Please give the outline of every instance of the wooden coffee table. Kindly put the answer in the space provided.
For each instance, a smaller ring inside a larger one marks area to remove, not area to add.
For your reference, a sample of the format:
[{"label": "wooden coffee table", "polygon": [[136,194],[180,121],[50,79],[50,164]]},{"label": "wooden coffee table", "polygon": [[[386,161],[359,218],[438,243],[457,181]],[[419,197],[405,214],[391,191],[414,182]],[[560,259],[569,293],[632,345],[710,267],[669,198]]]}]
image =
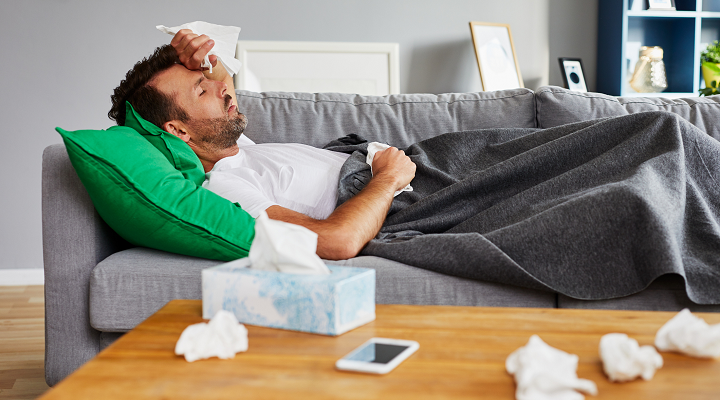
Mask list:
[{"label": "wooden coffee table", "polygon": [[[671,353],[662,353],[665,365],[649,383],[641,380],[620,384],[609,382],[604,375],[598,353],[599,339],[606,333],[623,332],[638,340],[641,345],[652,344],[657,330],[676,313],[662,312],[424,306],[378,305],[376,321],[336,337],[249,326],[249,350],[230,360],[209,359],[189,363],[173,353],[175,344],[186,325],[201,322],[201,302],[197,300],[177,300],[170,303],[121,338],[47,393],[42,399],[207,399],[269,398],[356,399],[379,398],[514,399],[515,386],[512,377],[505,372],[505,360],[511,352],[524,345],[532,334],[537,334],[550,345],[580,356],[578,376],[596,381],[600,395],[587,399],[720,399],[720,360],[702,360]],[[387,375],[371,375],[334,370],[335,361],[373,336],[417,340],[421,349]],[[699,313],[709,324],[720,323],[720,314]]]}]

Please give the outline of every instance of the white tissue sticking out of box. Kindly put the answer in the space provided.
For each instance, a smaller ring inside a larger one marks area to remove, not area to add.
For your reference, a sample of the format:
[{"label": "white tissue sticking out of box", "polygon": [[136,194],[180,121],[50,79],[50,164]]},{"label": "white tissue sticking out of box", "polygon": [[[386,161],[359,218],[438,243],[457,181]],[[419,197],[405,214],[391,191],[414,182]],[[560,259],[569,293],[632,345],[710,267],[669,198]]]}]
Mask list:
[{"label": "white tissue sticking out of box", "polygon": [[196,21],[178,26],[169,28],[161,24],[155,27],[162,32],[172,35],[183,29],[189,29],[198,35],[206,35],[215,42],[213,47],[203,61],[200,67],[207,68],[212,74],[212,65],[209,60],[209,55],[216,55],[231,77],[238,72],[242,64],[235,56],[238,38],[241,28],[237,27],[217,25],[201,21]]},{"label": "white tissue sticking out of box", "polygon": [[687,309],[683,309],[658,330],[655,339],[655,346],[662,351],[673,351],[700,358],[716,358],[720,356],[720,324],[711,325],[707,324],[704,320],[694,315]]},{"label": "white tissue sticking out of box", "polygon": [[640,376],[645,380],[652,379],[657,369],[663,367],[663,357],[651,346],[647,345],[640,347],[637,341],[621,333],[611,333],[603,336],[600,342],[599,349],[605,373],[611,381],[620,382],[630,381],[635,379]]},{"label": "white tissue sticking out of box", "polygon": [[215,357],[222,359],[229,359],[234,357],[237,352],[245,352],[248,347],[248,332],[244,325],[240,324],[233,313],[220,309],[209,322],[190,325],[183,331],[176,345],[175,350],[176,355],[183,355],[188,362]]},{"label": "white tissue sticking out of box", "polygon": [[[372,164],[375,154],[379,151],[385,150],[390,147],[389,145],[377,142],[370,142],[367,149],[368,153],[366,159],[366,163],[371,166],[371,174],[372,172]],[[407,186],[395,192],[394,197],[405,191],[413,191],[412,185],[408,184]]]},{"label": "white tissue sticking out of box", "polygon": [[254,269],[274,271],[295,274],[330,274],[329,269],[316,253],[318,235],[305,227],[276,220],[270,219],[264,210],[255,221],[255,236],[249,251],[250,267]]},{"label": "white tissue sticking out of box", "polygon": [[516,400],[544,400],[548,399],[563,400],[581,400],[585,397],[577,391],[597,395],[597,387],[593,381],[577,378],[578,356],[564,352],[548,345],[537,336],[533,335],[525,346],[518,349],[509,355],[506,361],[506,370],[513,375],[517,385],[516,394]]}]

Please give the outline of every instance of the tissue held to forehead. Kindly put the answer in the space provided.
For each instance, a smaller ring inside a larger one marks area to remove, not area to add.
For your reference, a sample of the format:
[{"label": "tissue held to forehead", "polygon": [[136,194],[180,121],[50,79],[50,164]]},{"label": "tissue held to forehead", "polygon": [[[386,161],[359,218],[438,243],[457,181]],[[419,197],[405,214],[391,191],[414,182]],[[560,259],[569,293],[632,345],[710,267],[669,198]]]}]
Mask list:
[{"label": "tissue held to forehead", "polygon": [[720,357],[720,324],[710,326],[702,319],[694,315],[687,309],[683,309],[658,330],[655,340],[655,346],[662,351],[673,351],[696,357],[705,358],[715,358]]},{"label": "tissue held to forehead", "polygon": [[640,376],[645,380],[651,380],[657,369],[663,366],[663,359],[654,347],[647,345],[640,347],[635,339],[629,338],[626,334],[618,333],[605,334],[601,339],[599,348],[604,370],[606,374],[611,381],[623,382],[633,380]]},{"label": "tissue held to forehead", "polygon": [[172,35],[183,29],[188,29],[198,35],[206,35],[215,42],[214,46],[205,57],[201,66],[208,69],[212,72],[212,66],[209,60],[209,55],[216,55],[231,76],[237,73],[242,65],[240,61],[235,58],[236,49],[239,33],[241,28],[237,27],[217,25],[201,21],[196,21],[173,27],[167,27],[161,24],[155,27],[162,32]]},{"label": "tissue held to forehead", "polygon": [[513,375],[517,386],[516,393],[516,400],[583,400],[584,396],[579,391],[593,395],[597,395],[597,387],[593,381],[577,378],[578,356],[564,352],[548,345],[537,336],[533,335],[525,346],[511,353],[506,360],[506,370]]}]

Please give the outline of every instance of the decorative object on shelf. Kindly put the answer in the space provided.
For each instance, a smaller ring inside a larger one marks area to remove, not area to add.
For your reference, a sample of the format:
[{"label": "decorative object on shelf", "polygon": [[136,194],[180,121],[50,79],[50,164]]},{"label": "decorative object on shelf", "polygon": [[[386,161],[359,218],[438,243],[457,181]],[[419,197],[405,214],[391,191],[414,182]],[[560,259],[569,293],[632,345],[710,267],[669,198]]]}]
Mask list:
[{"label": "decorative object on shelf", "polygon": [[[648,9],[654,11],[675,11],[676,9],[674,5],[674,0],[648,0]],[[637,1],[639,0],[634,0]]]},{"label": "decorative object on shelf", "polygon": [[718,88],[720,81],[720,42],[716,40],[712,43],[708,45],[706,49],[701,52],[701,58],[702,72],[706,87],[699,90],[700,96],[707,96],[720,94]]},{"label": "decorative object on shelf", "polygon": [[668,87],[667,82],[664,63],[662,59],[663,57],[663,49],[658,46],[648,47],[650,46],[644,46],[640,48],[640,56],[635,68],[633,75],[630,81],[630,86],[636,91],[640,93],[655,93],[664,91]]},{"label": "decorative object on shelf", "polygon": [[563,78],[564,86],[570,90],[580,92],[587,92],[587,87],[580,58],[574,58],[560,57],[559,62]]},{"label": "decorative object on shelf", "polygon": [[490,91],[519,88],[524,87],[512,39],[510,25],[504,24],[477,22],[470,22],[471,33],[479,69],[483,91]]}]

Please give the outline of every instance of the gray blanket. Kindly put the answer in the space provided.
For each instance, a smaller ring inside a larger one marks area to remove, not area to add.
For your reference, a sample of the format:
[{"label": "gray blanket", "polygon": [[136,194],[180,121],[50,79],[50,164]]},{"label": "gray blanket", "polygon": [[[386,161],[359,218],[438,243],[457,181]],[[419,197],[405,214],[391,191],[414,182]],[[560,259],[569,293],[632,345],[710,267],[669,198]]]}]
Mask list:
[{"label": "gray blanket", "polygon": [[[418,166],[412,192],[402,193],[395,199],[380,234],[360,252],[451,275],[554,291],[579,299],[605,299],[629,295],[641,291],[662,274],[675,273],[685,277],[688,296],[698,304],[720,304],[720,143],[676,115],[660,111],[578,123],[549,129],[496,129],[449,133],[415,144],[404,150]],[[369,166],[364,162],[367,144],[347,139],[331,143],[326,148],[353,153],[341,171],[338,205],[359,192],[370,178]]]}]

